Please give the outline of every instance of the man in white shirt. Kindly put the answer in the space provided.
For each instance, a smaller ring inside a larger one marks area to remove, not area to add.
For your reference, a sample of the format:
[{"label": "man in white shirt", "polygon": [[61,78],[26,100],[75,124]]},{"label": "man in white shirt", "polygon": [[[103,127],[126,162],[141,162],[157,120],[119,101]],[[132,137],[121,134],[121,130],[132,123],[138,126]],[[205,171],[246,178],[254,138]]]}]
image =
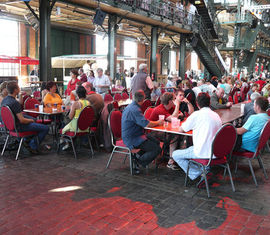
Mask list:
[{"label": "man in white shirt", "polygon": [[98,68],[97,71],[98,76],[95,79],[93,83],[93,85],[97,93],[101,94],[105,94],[109,89],[111,84],[110,80],[107,76],[103,74],[103,70],[102,68]]},{"label": "man in white shirt", "polygon": [[90,74],[91,67],[90,64],[91,63],[90,60],[86,60],[88,61],[83,65],[83,70],[86,75],[89,76]]},{"label": "man in white shirt", "polygon": [[[193,146],[186,149],[177,150],[173,152],[172,156],[175,162],[187,173],[187,170],[189,159],[194,159],[198,158],[209,159],[211,156],[211,148],[212,142],[217,131],[222,126],[222,122],[218,114],[210,109],[210,98],[209,94],[203,92],[198,95],[196,100],[199,110],[192,113],[182,125],[179,130],[180,133],[187,132],[191,130],[193,131],[192,139],[193,137]],[[195,179],[202,174],[202,170],[199,166],[191,164],[188,175],[191,180]]]}]

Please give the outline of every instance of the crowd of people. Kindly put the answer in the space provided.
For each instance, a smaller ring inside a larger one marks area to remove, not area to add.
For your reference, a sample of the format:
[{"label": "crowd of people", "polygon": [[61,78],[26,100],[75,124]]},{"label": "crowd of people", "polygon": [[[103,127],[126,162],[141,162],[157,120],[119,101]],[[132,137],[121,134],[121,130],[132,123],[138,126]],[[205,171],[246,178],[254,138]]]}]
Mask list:
[{"label": "crowd of people", "polygon": [[[182,79],[178,77],[169,77],[166,84],[160,84],[149,77],[147,64],[140,64],[137,73],[132,67],[128,76],[132,76],[130,91],[133,98],[133,102],[123,109],[122,124],[122,138],[126,146],[131,149],[135,148],[140,150],[134,157],[134,173],[140,173],[139,166],[145,167],[165,153],[161,149],[160,145],[162,141],[167,148],[167,167],[173,170],[183,169],[186,173],[189,159],[202,158],[209,158],[211,154],[211,144],[218,129],[222,126],[222,122],[215,110],[224,109],[230,109],[234,103],[248,101],[243,108],[242,126],[237,127],[238,139],[235,147],[239,152],[244,150],[254,152],[258,143],[260,133],[264,125],[269,119],[267,112],[269,108],[270,92],[270,84],[268,78],[254,77],[251,81],[248,77],[239,78],[231,76],[225,76],[219,79],[215,76],[209,79],[194,80],[190,75]],[[96,77],[89,60],[83,67],[78,70],[72,69],[70,73],[70,80],[66,89],[64,98],[58,93],[56,82],[50,81],[41,88],[41,103],[46,107],[50,108],[63,105],[70,106],[70,113],[64,118],[59,116],[59,128],[63,128],[62,133],[77,130],[77,120],[84,107],[92,105],[97,121],[104,107],[104,95],[113,89],[117,91],[127,90],[121,74],[117,78],[114,85],[110,77],[105,74],[101,68],[96,69]],[[36,131],[38,136],[38,142],[33,138],[25,141],[24,146],[31,152],[37,154],[40,145],[49,131],[48,125],[37,123],[35,119],[23,112],[23,105],[25,101],[17,82],[3,82],[0,86],[0,107],[9,106],[15,117],[16,126],[19,131]],[[172,122],[173,119],[186,120],[179,129],[179,133],[193,131],[192,139],[187,139],[178,134],[171,134],[167,136],[160,132],[152,132],[145,134],[144,128],[161,125],[165,122]],[[146,98],[156,103],[150,116],[146,119],[140,108]],[[189,171],[189,177],[194,180],[203,173],[195,164]],[[64,143],[63,150],[68,149],[68,144]],[[165,119],[160,119],[161,114]],[[65,142],[61,139],[61,143]]]}]

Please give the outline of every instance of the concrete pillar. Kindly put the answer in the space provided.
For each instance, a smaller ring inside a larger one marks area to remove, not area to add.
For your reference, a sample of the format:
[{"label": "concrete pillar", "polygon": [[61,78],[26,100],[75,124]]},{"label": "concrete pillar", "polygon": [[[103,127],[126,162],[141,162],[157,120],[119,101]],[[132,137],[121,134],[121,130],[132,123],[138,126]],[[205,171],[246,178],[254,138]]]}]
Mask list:
[{"label": "concrete pillar", "polygon": [[158,27],[152,27],[151,32],[151,49],[150,66],[150,76],[152,76],[153,74],[155,81],[157,78],[157,54],[158,36]]}]

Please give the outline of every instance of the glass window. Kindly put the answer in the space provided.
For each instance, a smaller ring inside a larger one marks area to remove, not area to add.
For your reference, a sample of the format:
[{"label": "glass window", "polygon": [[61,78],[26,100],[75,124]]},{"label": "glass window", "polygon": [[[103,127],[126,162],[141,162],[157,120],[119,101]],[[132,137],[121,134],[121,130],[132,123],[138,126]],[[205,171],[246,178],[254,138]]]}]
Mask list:
[{"label": "glass window", "polygon": [[[127,56],[133,58],[137,58],[137,43],[133,41],[124,40],[124,56]],[[130,60],[126,59],[128,60],[124,60],[124,69],[127,69],[129,71],[131,67],[137,68],[137,60]]]},{"label": "glass window", "polygon": [[176,51],[172,50],[170,50],[169,53],[169,63],[170,69],[169,67],[170,71],[170,75],[175,74],[176,74]]},{"label": "glass window", "polygon": [[[1,34],[0,41],[0,55],[13,56],[18,56],[19,54],[19,34],[18,23],[14,21],[0,19],[0,30]],[[18,76],[19,74],[19,64],[11,63],[0,63],[0,76]]]}]

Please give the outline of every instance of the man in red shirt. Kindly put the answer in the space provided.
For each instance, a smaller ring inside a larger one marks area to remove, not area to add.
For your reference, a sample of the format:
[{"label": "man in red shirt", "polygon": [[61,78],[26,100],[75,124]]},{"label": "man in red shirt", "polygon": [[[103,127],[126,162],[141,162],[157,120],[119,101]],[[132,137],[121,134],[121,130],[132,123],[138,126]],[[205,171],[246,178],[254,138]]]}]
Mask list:
[{"label": "man in red shirt", "polygon": [[260,93],[262,89],[266,82],[267,81],[262,80],[261,76],[260,78],[259,76],[259,80],[254,83],[259,84],[260,88],[259,86],[259,91]]}]

